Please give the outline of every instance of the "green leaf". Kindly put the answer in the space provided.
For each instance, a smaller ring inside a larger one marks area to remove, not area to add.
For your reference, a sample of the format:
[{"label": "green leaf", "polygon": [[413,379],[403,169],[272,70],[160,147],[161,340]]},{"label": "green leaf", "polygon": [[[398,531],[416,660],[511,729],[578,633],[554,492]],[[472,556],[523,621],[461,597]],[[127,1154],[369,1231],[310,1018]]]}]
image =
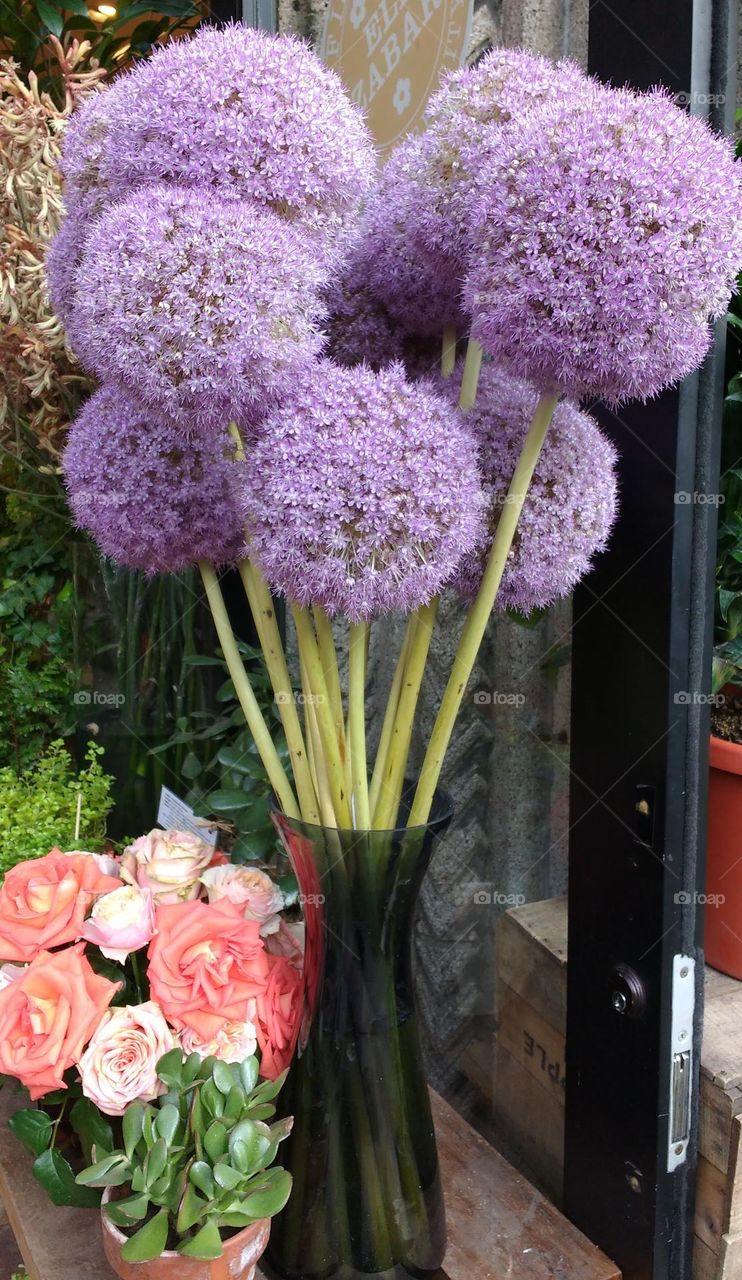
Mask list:
[{"label": "green leaf", "polygon": [[225,1152],[227,1148],[227,1130],[224,1125],[218,1121],[214,1121],[209,1127],[204,1135],[203,1142],[204,1148],[212,1163],[216,1163]]},{"label": "green leaf", "polygon": [[213,812],[226,814],[249,809],[254,803],[252,796],[247,792],[239,790],[217,790],[209,794],[208,805]]},{"label": "green leaf", "polygon": [[269,1080],[264,1082],[255,1089],[252,1096],[251,1102],[261,1103],[269,1101],[275,1098],[282,1088],[286,1080],[288,1073],[288,1068],[274,1080]]},{"label": "green leaf", "polygon": [[251,1056],[239,1064],[239,1071],[243,1087],[246,1093],[250,1096],[257,1083],[259,1071],[259,1065],[257,1057]]},{"label": "green leaf", "polygon": [[121,1257],[124,1262],[143,1262],[152,1260],[159,1257],[166,1247],[168,1234],[168,1212],[162,1208],[158,1213],[132,1236],[124,1245],[121,1250]]},{"label": "green leaf", "polygon": [[223,1162],[219,1162],[214,1169],[214,1179],[219,1186],[227,1190],[233,1190],[243,1182],[244,1178],[244,1174]]},{"label": "green leaf", "polygon": [[171,1103],[167,1103],[161,1107],[157,1115],[155,1123],[157,1131],[166,1144],[172,1144],[180,1122],[180,1114],[177,1107]]},{"label": "green leaf", "polygon": [[134,1102],[127,1107],[122,1120],[122,1127],[124,1146],[127,1156],[130,1160],[136,1146],[142,1136],[145,1111],[143,1104]]},{"label": "green leaf", "polygon": [[270,1177],[270,1186],[264,1190],[256,1192],[246,1197],[242,1207],[244,1212],[255,1218],[266,1217],[271,1217],[280,1212],[287,1202],[290,1194],[292,1182],[291,1175],[285,1170],[279,1168],[271,1170]]},{"label": "green leaf", "polygon": [[34,5],[39,17],[49,32],[58,37],[61,36],[64,26],[64,19],[62,14],[52,5],[45,0],[34,0]]},{"label": "green leaf", "polygon": [[191,1240],[178,1245],[178,1252],[184,1256],[188,1256],[206,1260],[210,1260],[220,1257],[222,1253],[222,1243],[218,1228],[214,1221],[208,1221]]},{"label": "green leaf", "polygon": [[9,1127],[14,1134],[34,1156],[39,1156],[48,1147],[51,1140],[53,1125],[51,1118],[44,1111],[33,1109],[24,1109],[16,1112],[9,1120]]},{"label": "green leaf", "polygon": [[183,1082],[183,1055],[181,1050],[176,1048],[164,1055],[157,1064],[157,1073],[160,1079],[169,1087],[179,1089]]},{"label": "green leaf", "polygon": [[94,1151],[96,1159],[101,1159],[105,1154],[113,1151],[115,1145],[112,1127],[99,1110],[88,1098],[81,1098],[76,1101],[70,1112],[70,1124],[80,1138],[86,1160],[92,1160]]},{"label": "green leaf", "polygon": [[202,1060],[201,1055],[194,1051],[188,1056],[183,1065],[183,1082],[186,1086],[194,1082],[198,1076]]},{"label": "green leaf", "polygon": [[[142,1220],[146,1215],[150,1202],[149,1197],[145,1194],[141,1194],[110,1202],[106,1206],[106,1214],[114,1221],[118,1221],[118,1225],[128,1225],[132,1222]],[[111,1210],[115,1210],[115,1215]]]},{"label": "green leaf", "polygon": [[177,1232],[182,1235],[189,1230],[204,1216],[204,1212],[208,1205],[208,1201],[199,1196],[190,1181],[186,1186],[179,1208],[176,1224]]},{"label": "green leaf", "polygon": [[33,1174],[56,1206],[96,1207],[100,1202],[100,1196],[97,1192],[77,1183],[71,1166],[56,1148],[51,1148],[38,1156],[33,1165]]},{"label": "green leaf", "polygon": [[79,1185],[85,1187],[113,1187],[123,1185],[128,1181],[131,1171],[130,1163],[122,1152],[115,1152],[78,1173],[76,1180]]},{"label": "green leaf", "polygon": [[168,1145],[164,1138],[160,1137],[155,1143],[147,1157],[145,1169],[146,1185],[150,1186],[161,1177],[166,1167],[168,1159]]},{"label": "green leaf", "polygon": [[224,1111],[224,1119],[230,1121],[237,1121],[244,1115],[247,1105],[247,1097],[244,1090],[239,1085],[234,1085],[228,1095]]},{"label": "green leaf", "polygon": [[213,1196],[215,1191],[214,1180],[210,1166],[204,1161],[195,1161],[190,1167],[188,1176],[191,1183],[201,1191],[209,1198]]},{"label": "green leaf", "polygon": [[214,1083],[221,1093],[226,1096],[230,1093],[235,1083],[235,1078],[228,1064],[218,1059],[214,1064],[212,1076]]}]

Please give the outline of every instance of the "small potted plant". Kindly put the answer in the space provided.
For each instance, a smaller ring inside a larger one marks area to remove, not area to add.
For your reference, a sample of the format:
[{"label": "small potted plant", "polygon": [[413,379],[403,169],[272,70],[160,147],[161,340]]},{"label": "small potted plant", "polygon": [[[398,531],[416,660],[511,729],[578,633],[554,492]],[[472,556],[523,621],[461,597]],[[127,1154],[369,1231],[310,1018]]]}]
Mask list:
[{"label": "small potted plant", "polygon": [[178,1276],[178,1280],[251,1280],[269,1237],[270,1218],[286,1205],[292,1178],[283,1168],[272,1166],[280,1144],[292,1128],[290,1118],[267,1124],[276,1111],[272,1103],[283,1080],[258,1082],[259,1065],[256,1056],[235,1064],[193,1053],[186,1057],[177,1048],[160,1058],[156,1073],[167,1090],[151,1103],[129,1105],[122,1121],[123,1146],[105,1154],[76,1177],[79,1185],[105,1189],[101,1208],[105,1254],[111,1266],[123,1280],[144,1275],[153,1280]]}]

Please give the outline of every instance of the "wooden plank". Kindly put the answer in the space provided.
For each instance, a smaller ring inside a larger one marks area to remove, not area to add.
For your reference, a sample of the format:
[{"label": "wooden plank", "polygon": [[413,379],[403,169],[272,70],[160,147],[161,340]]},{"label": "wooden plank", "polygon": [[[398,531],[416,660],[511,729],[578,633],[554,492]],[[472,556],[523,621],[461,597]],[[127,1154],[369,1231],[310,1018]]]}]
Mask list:
[{"label": "wooden plank", "polygon": [[497,981],[497,1035],[500,1046],[558,1102],[564,1107],[565,1079],[565,1035],[558,1030],[504,981]]},{"label": "wooden plank", "polygon": [[742,1235],[726,1235],[722,1237],[718,1271],[714,1280],[742,1280]]},{"label": "wooden plank", "polygon": [[497,1052],[497,1066],[494,1117],[497,1141],[501,1140],[508,1157],[542,1189],[557,1205],[561,1203],[563,1188],[564,1142],[564,1104],[546,1092],[534,1077],[525,1072],[517,1061],[500,1046]]},{"label": "wooden plank", "polygon": [[496,973],[507,980],[512,989],[542,1017],[564,1035],[566,1028],[567,924],[567,898],[557,898],[514,909],[503,914],[498,921]]},{"label": "wooden plank", "polygon": [[615,1265],[582,1235],[549,1201],[511,1167],[486,1140],[475,1133],[443,1099],[432,1096],[443,1180],[447,1195],[449,1226],[449,1246],[444,1269],[450,1280],[548,1280],[561,1275],[573,1280],[619,1280],[620,1274]]},{"label": "wooden plank", "polygon": [[727,1176],[703,1157],[699,1156],[696,1187],[694,1233],[718,1256],[724,1231],[724,1221],[727,1196]]},{"label": "wooden plank", "polygon": [[712,1251],[696,1234],[694,1239],[693,1260],[693,1280],[719,1280],[719,1254]]},{"label": "wooden plank", "polygon": [[[701,1060],[703,1073],[721,1088],[728,1090],[742,1084],[742,983],[710,971],[710,987],[718,993],[709,999],[704,1012],[703,1036]],[[718,980],[724,978],[723,990]]]},{"label": "wooden plank", "polygon": [[698,1137],[699,1153],[722,1171],[726,1171],[729,1166],[732,1126],[737,1098],[721,1089],[707,1076],[702,1072],[700,1078],[699,1131]]}]

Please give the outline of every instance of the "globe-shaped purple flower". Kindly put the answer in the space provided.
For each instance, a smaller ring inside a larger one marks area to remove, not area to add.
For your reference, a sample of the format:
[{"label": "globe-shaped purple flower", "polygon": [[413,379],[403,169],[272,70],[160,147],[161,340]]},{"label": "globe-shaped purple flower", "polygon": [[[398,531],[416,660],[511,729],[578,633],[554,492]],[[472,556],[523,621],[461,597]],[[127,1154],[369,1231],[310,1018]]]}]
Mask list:
[{"label": "globe-shaped purple flower", "polygon": [[483,495],[477,468],[475,438],[462,415],[426,383],[409,384],[399,364],[376,373],[366,368],[342,369],[322,361],[312,382],[300,388],[269,418],[251,456],[251,479],[245,500],[249,551],[273,587],[298,604],[320,604],[331,614],[343,613],[353,621],[367,620],[392,610],[411,610],[429,601],[453,574],[459,562],[483,535]]},{"label": "globe-shaped purple flower", "polygon": [[[568,594],[590,568],[594,555],[605,547],[617,510],[616,451],[590,415],[562,400],[556,410],[525,501],[497,599],[497,608],[512,607],[525,615]],[[492,364],[484,364],[476,404],[466,415],[479,441],[480,468],[488,501],[488,532],[474,553],[465,557],[451,586],[467,599],[472,599],[478,590],[497,524],[539,396],[534,386],[506,374]]]},{"label": "globe-shaped purple flower", "polygon": [[472,334],[498,360],[545,389],[562,391],[574,398],[600,397],[613,405],[632,397],[649,398],[698,367],[712,339],[708,319],[724,313],[742,262],[741,182],[730,142],[713,134],[703,121],[685,114],[662,90],[640,94],[593,84],[572,100],[537,106],[481,150],[482,181],[471,212],[472,242],[477,246],[463,293],[473,317]]},{"label": "globe-shaped purple flower", "polygon": [[304,236],[273,214],[256,206],[222,203],[203,192],[157,187],[140,191],[99,215],[88,232],[69,330],[70,343],[83,364],[100,378],[125,384],[144,405],[190,427],[194,423],[226,425],[232,418],[242,422],[261,413],[288,390],[297,377],[305,376],[323,341],[318,328],[323,312],[319,297],[324,268]]},{"label": "globe-shaped purple flower", "polygon": [[80,275],[80,268],[85,242],[90,226],[89,219],[74,212],[68,212],[46,251],[45,266],[49,295],[53,310],[66,327],[71,322]]},{"label": "globe-shaped purple flower", "polygon": [[77,525],[90,533],[104,555],[118,563],[150,573],[178,573],[202,559],[218,564],[232,562],[244,552],[240,490],[245,465],[234,461],[234,448],[226,431],[200,431],[186,439],[180,427],[143,409],[117,387],[101,387],[85,404],[71,428],[62,463],[71,506]]},{"label": "globe-shaped purple flower", "polygon": [[89,108],[72,117],[65,140],[62,167],[71,191],[88,190],[93,180],[114,200],[141,185],[165,182],[202,189],[226,198],[256,201],[291,221],[299,221],[334,239],[355,215],[375,173],[376,157],[362,114],[345,92],[339,79],[305,44],[289,36],[274,36],[240,25],[201,29],[196,36],[156,47],[152,55],[113,83],[114,102]]}]

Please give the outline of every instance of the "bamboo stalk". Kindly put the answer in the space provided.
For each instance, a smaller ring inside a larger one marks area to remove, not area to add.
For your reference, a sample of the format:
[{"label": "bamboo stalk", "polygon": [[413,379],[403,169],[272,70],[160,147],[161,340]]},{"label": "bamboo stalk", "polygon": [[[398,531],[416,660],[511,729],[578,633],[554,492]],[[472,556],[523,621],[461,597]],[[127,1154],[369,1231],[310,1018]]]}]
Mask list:
[{"label": "bamboo stalk", "polygon": [[418,700],[440,598],[436,597],[429,604],[418,608],[414,613],[415,623],[411,638],[386,767],[382,779],[379,801],[374,820],[375,828],[388,831],[396,826]]},{"label": "bamboo stalk", "polygon": [[300,820],[300,812],[291,786],[275,747],[272,737],[259,706],[243,663],[234,636],[216,573],[212,565],[202,561],[199,566],[207,597],[227,666],[239,701],[279,804],[286,815]]},{"label": "bamboo stalk", "polygon": [[457,334],[455,326],[446,326],[443,331],[441,361],[441,373],[443,378],[449,378],[454,372],[456,356]]},{"label": "bamboo stalk", "polygon": [[247,560],[241,560],[238,567],[255,623],[285,734],[293,771],[299,805],[303,820],[318,825],[320,818],[316,794],[309,768],[304,738],[295,703],[294,693],[270,591],[259,569]]},{"label": "bamboo stalk", "polygon": [[498,523],[488,561],[477,597],[465,621],[450,677],[434,724],[409,818],[409,826],[422,825],[427,822],[446,751],[454,725],[500,585],[523,505],[558,399],[552,395],[542,395],[527,434]]},{"label": "bamboo stalk", "polygon": [[367,831],[371,828],[366,751],[365,703],[366,665],[368,623],[350,623],[349,632],[349,685],[348,712],[351,764],[353,825],[357,830]]},{"label": "bamboo stalk", "polygon": [[370,805],[373,822],[378,802],[382,780],[385,770],[399,701],[399,697],[412,635],[416,624],[414,612],[408,620],[399,656],[388,695],[383,723],[375,760],[374,769],[370,789]]},{"label": "bamboo stalk", "polygon": [[323,754],[327,769],[333,808],[338,825],[342,827],[351,827],[351,820],[345,776],[335,725],[316,638],[310,614],[306,608],[292,604],[291,609],[297,633],[297,639],[309,686],[310,704],[316,713]]},{"label": "bamboo stalk", "polygon": [[470,337],[468,342],[459,400],[459,407],[464,410],[471,408],[475,403],[483,355],[483,349],[477,340]]}]

